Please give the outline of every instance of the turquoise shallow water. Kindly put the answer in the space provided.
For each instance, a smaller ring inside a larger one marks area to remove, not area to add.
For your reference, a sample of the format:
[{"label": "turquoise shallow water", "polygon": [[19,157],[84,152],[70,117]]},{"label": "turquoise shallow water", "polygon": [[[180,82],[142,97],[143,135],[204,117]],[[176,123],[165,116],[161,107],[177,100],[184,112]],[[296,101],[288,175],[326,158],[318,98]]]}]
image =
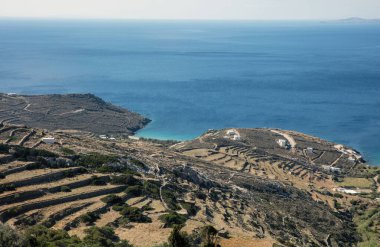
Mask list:
[{"label": "turquoise shallow water", "polygon": [[352,146],[362,152],[371,163],[380,164],[380,24],[347,24],[315,22],[220,22],[86,21],[58,21],[0,20],[0,91],[34,94],[41,93],[58,93],[91,92],[107,100],[148,116],[153,122],[137,134],[147,137],[184,140],[194,138],[210,128],[239,127],[272,127],[296,130]]}]

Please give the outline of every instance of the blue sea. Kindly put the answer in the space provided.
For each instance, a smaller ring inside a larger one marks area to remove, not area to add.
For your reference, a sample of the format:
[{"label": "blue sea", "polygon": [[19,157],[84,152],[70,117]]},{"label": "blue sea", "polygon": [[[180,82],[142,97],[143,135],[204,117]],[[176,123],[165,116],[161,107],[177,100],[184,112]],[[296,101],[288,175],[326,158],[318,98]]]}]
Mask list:
[{"label": "blue sea", "polygon": [[194,138],[211,128],[238,127],[272,127],[299,131],[351,146],[362,152],[370,163],[380,165],[380,23],[303,22],[183,21],[131,21],[29,20],[1,19],[0,24],[0,91],[30,94],[55,93],[78,93],[91,92],[113,103],[143,114],[154,121],[137,135],[154,138],[184,140]]}]

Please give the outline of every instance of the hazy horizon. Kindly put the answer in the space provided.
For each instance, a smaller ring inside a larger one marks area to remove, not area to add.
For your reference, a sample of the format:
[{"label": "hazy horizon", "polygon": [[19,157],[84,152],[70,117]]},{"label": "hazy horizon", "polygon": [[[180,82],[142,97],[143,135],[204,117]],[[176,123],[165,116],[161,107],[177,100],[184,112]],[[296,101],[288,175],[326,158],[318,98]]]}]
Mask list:
[{"label": "hazy horizon", "polygon": [[294,0],[190,0],[141,0],[137,1],[127,0],[69,0],[63,1],[41,0],[0,0],[0,18],[74,19],[104,19],[149,20],[259,20],[336,20],[357,17],[368,19],[380,19],[380,1],[374,0],[318,0],[314,1]]},{"label": "hazy horizon", "polygon": [[23,17],[19,16],[12,17],[8,17],[0,16],[0,20],[29,20],[33,21],[34,20],[38,21],[39,20],[44,21],[42,20],[63,21],[164,21],[173,22],[177,21],[182,22],[190,21],[199,22],[283,22],[326,22],[343,21],[352,19],[356,19],[366,21],[380,21],[380,18],[365,18],[358,16],[351,16],[343,18],[331,19],[169,19],[147,18],[95,18],[97,17],[89,18],[72,18],[66,17],[68,18],[62,17],[31,17],[27,16]]}]

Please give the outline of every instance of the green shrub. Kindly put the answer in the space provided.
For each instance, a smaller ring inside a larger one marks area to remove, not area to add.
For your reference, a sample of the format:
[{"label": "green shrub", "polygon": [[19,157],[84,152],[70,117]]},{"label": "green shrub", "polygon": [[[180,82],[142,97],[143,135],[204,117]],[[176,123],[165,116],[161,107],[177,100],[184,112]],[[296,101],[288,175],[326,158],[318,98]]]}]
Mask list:
[{"label": "green shrub", "polygon": [[36,224],[37,222],[36,218],[32,216],[26,216],[26,215],[18,219],[15,223],[17,225],[28,226],[32,226]]},{"label": "green shrub", "polygon": [[334,197],[337,198],[343,198],[344,196],[342,194],[338,193],[334,193]]},{"label": "green shrub", "polygon": [[26,170],[33,170],[42,168],[42,164],[38,162],[34,163],[32,163],[27,165],[26,168]]},{"label": "green shrub", "polygon": [[194,203],[182,202],[181,205],[187,212],[189,216],[193,216],[196,215],[199,210],[199,206],[198,208]]},{"label": "green shrub", "polygon": [[9,145],[4,144],[0,144],[0,153],[5,154],[9,153],[10,147]]},{"label": "green shrub", "polygon": [[200,191],[196,191],[195,194],[195,195],[198,199],[205,200],[207,199],[207,195]]},{"label": "green shrub", "polygon": [[37,225],[26,230],[25,234],[27,241],[30,244],[27,246],[44,247],[56,246],[62,247],[60,246],[71,247],[76,247],[80,246],[81,240],[75,236],[71,237],[66,231],[62,230],[57,230],[49,229],[41,225]]},{"label": "green shrub", "polygon": [[91,177],[91,185],[102,186],[102,185],[106,185],[108,183],[105,180],[94,175],[94,176]]},{"label": "green shrub", "polygon": [[121,171],[122,173],[136,176],[141,177],[141,174],[136,171],[133,170],[127,167],[122,167],[124,168],[120,169],[120,173]]},{"label": "green shrub", "polygon": [[67,170],[63,171],[63,173],[64,177],[71,178],[76,176],[77,175],[75,171],[71,170]]},{"label": "green shrub", "polygon": [[100,244],[100,246],[112,246],[112,241],[117,241],[118,237],[115,234],[113,229],[109,227],[104,227],[100,228],[96,227],[92,227],[90,228],[85,230],[85,234],[86,234],[85,238],[83,239],[84,241],[92,246],[91,244],[95,245]]},{"label": "green shrub", "polygon": [[107,195],[107,196],[102,198],[101,200],[105,203],[110,204],[110,205],[122,203],[123,201],[121,197],[114,194],[109,194],[111,195]]},{"label": "green shrub", "polygon": [[16,141],[17,139],[17,137],[15,136],[10,136],[12,137],[8,137],[7,141],[10,142]]},{"label": "green shrub", "polygon": [[82,222],[86,224],[91,224],[95,222],[95,221],[99,219],[99,215],[93,212],[89,212],[85,213],[86,214],[80,216],[79,219]]},{"label": "green shrub", "polygon": [[134,185],[136,186],[131,186],[127,187],[126,191],[125,189],[125,193],[126,193],[128,197],[137,197],[142,195],[144,190],[144,188],[140,185]]},{"label": "green shrub", "polygon": [[212,226],[208,225],[201,228],[200,232],[201,240],[202,241],[201,244],[202,247],[216,247],[217,245],[217,237],[218,231]]},{"label": "green shrub", "polygon": [[96,171],[100,173],[111,173],[120,172],[120,169],[116,167],[111,166],[107,166],[103,165],[103,166],[96,167]]},{"label": "green shrub", "polygon": [[175,226],[168,239],[169,245],[171,247],[189,247],[191,246],[190,241],[190,239],[187,233],[186,232],[182,232],[180,231],[181,227],[179,226]]},{"label": "green shrub", "polygon": [[0,193],[4,192],[5,191],[10,191],[15,190],[15,185],[13,184],[1,184],[0,187]]},{"label": "green shrub", "polygon": [[132,207],[125,205],[127,206],[124,206],[120,212],[120,213],[127,222],[131,222],[148,223],[153,221],[147,216],[143,214],[143,210],[140,209],[136,207]]},{"label": "green shrub", "polygon": [[71,236],[64,230],[58,230],[50,229],[44,226],[40,225],[29,227],[22,235],[8,227],[0,224],[0,246],[3,247],[134,247],[126,241],[119,239],[115,234],[112,228],[108,227],[91,227],[85,230],[85,238],[82,240],[75,236]]},{"label": "green shrub", "polygon": [[176,195],[171,191],[171,190],[163,188],[161,193],[162,195],[162,197],[166,204],[169,208],[169,209],[174,210],[179,210],[180,208],[177,203]]},{"label": "green shrub", "polygon": [[121,240],[116,236],[116,235],[114,231],[111,227],[91,227],[91,228],[84,230],[86,235],[83,240],[84,244],[83,246],[90,247],[134,247],[127,242],[129,241]]},{"label": "green shrub", "polygon": [[57,155],[49,151],[23,147],[19,146],[15,146],[14,148],[13,146],[14,151],[15,151],[13,155],[16,159],[24,160],[28,160],[30,158],[35,159],[38,157],[49,157],[53,158],[58,157]]},{"label": "green shrub", "polygon": [[61,186],[60,189],[61,192],[71,192],[71,188],[67,186]]},{"label": "green shrub", "polygon": [[0,246],[5,247],[25,247],[26,245],[26,240],[23,235],[22,236],[19,232],[14,230],[8,226],[1,223],[0,224]]},{"label": "green shrub", "polygon": [[139,173],[125,166],[119,166],[101,165],[103,166],[96,167],[97,172],[104,173],[122,173],[130,175],[138,176],[142,176]]},{"label": "green shrub", "polygon": [[76,160],[76,164],[81,166],[93,168],[98,168],[102,166],[104,164],[117,162],[118,160],[119,159],[115,156],[111,155],[107,155],[96,153],[89,153],[91,154],[80,155],[78,159]]},{"label": "green shrub", "polygon": [[166,228],[171,227],[175,227],[173,226],[179,225],[179,226],[183,225],[186,221],[187,220],[185,216],[179,215],[178,213],[174,212],[170,212],[170,213],[159,216],[159,219],[164,223],[164,227]]},{"label": "green shrub", "polygon": [[155,209],[149,205],[151,204],[148,204],[144,205],[141,209],[144,211],[151,211]]},{"label": "green shrub", "polygon": [[336,210],[342,209],[342,205],[335,199],[333,200],[334,204],[334,208],[338,209]]},{"label": "green shrub", "polygon": [[155,199],[160,199],[160,182],[156,181],[146,180],[143,185],[144,189],[144,193],[150,196]]},{"label": "green shrub", "polygon": [[121,211],[124,207],[124,205],[113,205],[112,208],[114,211]]},{"label": "green shrub", "polygon": [[15,206],[13,207],[12,207],[8,209],[7,210],[8,215],[12,217],[16,216],[20,214],[21,214],[22,208],[21,206]]},{"label": "green shrub", "polygon": [[75,151],[73,151],[73,150],[66,147],[61,147],[60,149],[60,153],[61,152],[65,155],[75,155]]},{"label": "green shrub", "polygon": [[136,197],[144,195],[145,196],[149,196],[152,198],[156,199],[160,199],[160,195],[159,190],[160,192],[160,186],[159,182],[152,181],[146,180],[148,181],[144,181],[142,185],[140,182],[140,181],[135,185],[129,186],[125,191],[126,194],[130,197]]},{"label": "green shrub", "polygon": [[111,184],[124,185],[137,185],[142,183],[132,175],[130,174],[121,174],[123,175],[113,176],[111,178]]}]

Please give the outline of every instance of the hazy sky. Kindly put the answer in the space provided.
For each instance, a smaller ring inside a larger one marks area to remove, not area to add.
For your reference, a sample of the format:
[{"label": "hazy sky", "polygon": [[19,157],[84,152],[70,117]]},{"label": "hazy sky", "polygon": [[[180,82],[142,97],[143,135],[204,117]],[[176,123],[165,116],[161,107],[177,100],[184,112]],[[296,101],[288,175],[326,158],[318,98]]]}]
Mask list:
[{"label": "hazy sky", "polygon": [[351,17],[376,18],[380,18],[380,0],[0,0],[0,17],[44,17],[67,18],[124,18],[147,19],[335,19]]}]

